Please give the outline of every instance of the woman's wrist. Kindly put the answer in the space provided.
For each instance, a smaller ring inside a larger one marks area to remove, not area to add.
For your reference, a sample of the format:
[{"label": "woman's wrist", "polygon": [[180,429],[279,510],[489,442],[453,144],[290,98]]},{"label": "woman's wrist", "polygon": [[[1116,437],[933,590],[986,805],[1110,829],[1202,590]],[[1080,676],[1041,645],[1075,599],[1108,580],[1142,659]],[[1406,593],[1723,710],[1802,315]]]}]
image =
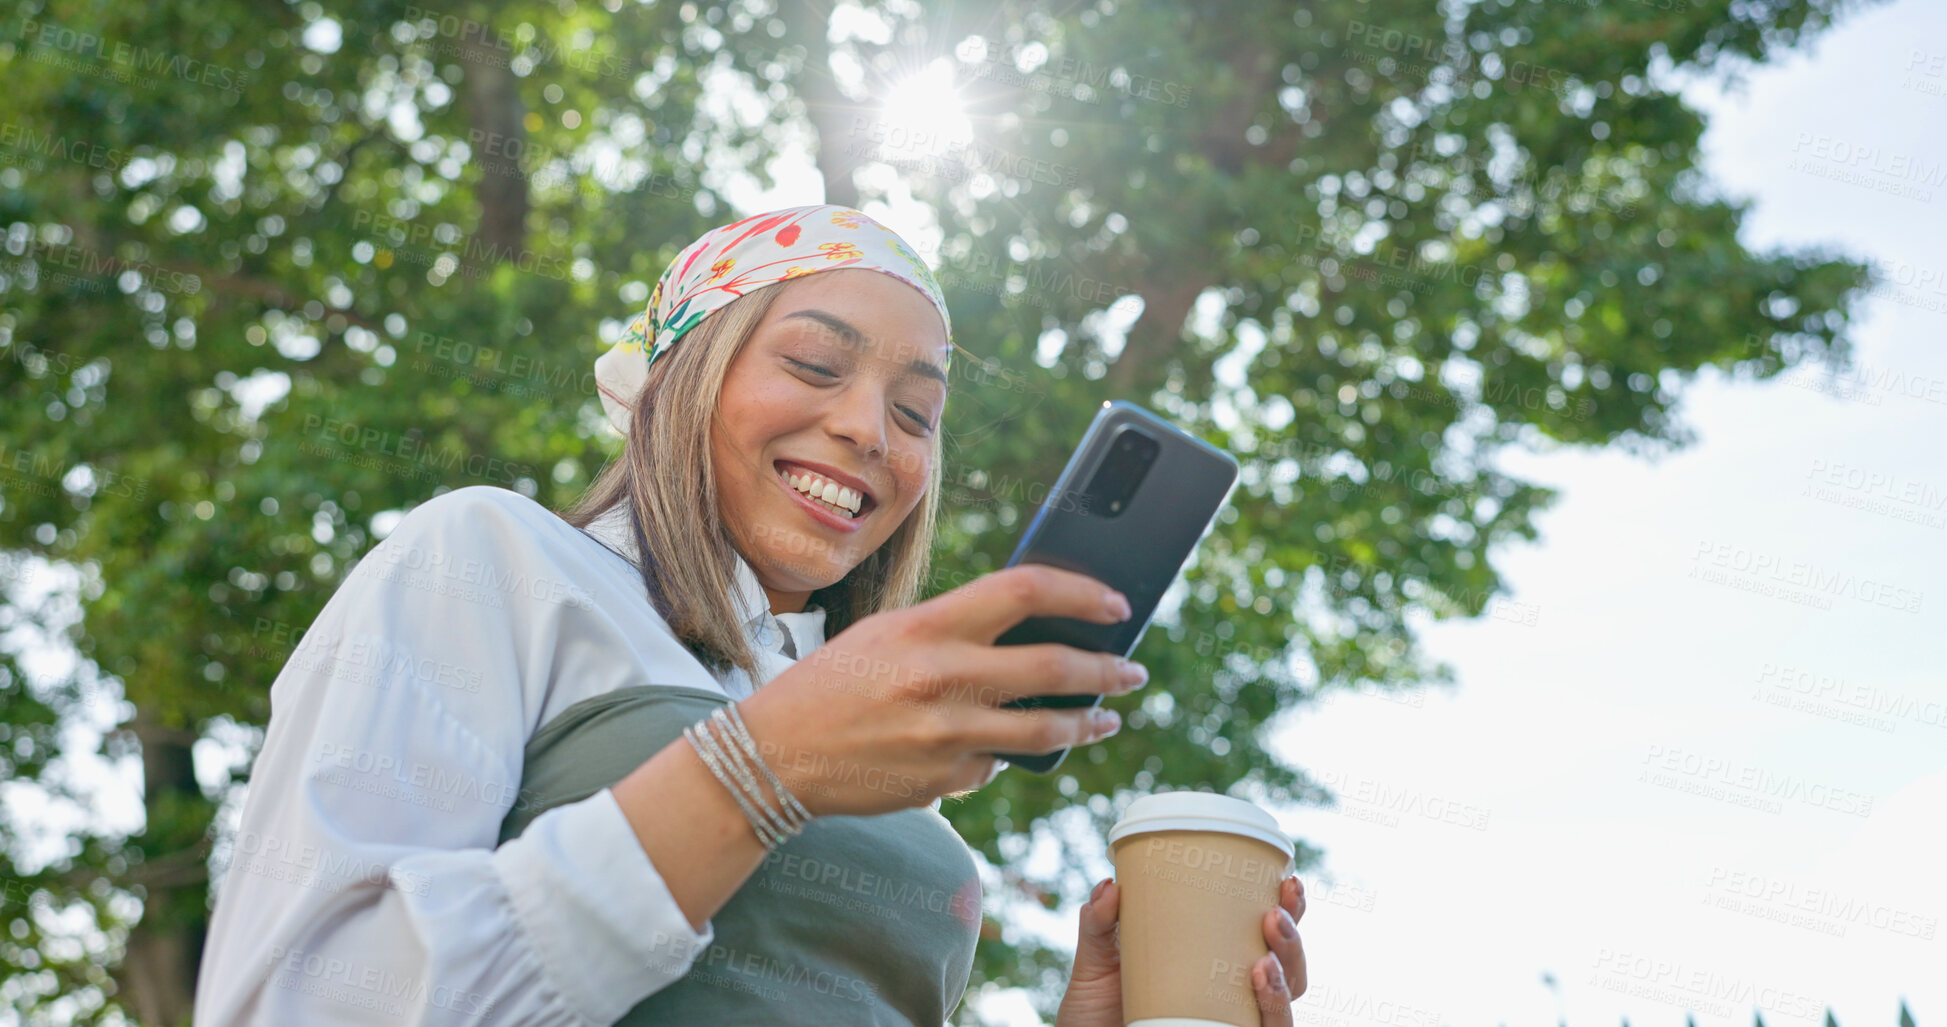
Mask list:
[{"label": "woman's wrist", "polygon": [[690,745],[671,743],[610,788],[642,848],[694,930],[700,931],[762,862],[768,850],[751,830],[745,816]]},{"label": "woman's wrist", "polygon": [[[685,728],[683,735],[745,815],[753,831],[767,849],[774,848],[801,832],[812,817],[768,766],[733,704],[719,708],[704,720]],[[760,773],[769,785],[759,784]]]},{"label": "woman's wrist", "polygon": [[790,714],[785,711],[782,724],[770,696],[763,690],[736,704],[738,716],[764,767],[789,794],[806,816],[813,818],[829,814],[824,802],[832,795],[831,786],[817,779],[814,771],[825,761],[789,739],[788,723]]}]

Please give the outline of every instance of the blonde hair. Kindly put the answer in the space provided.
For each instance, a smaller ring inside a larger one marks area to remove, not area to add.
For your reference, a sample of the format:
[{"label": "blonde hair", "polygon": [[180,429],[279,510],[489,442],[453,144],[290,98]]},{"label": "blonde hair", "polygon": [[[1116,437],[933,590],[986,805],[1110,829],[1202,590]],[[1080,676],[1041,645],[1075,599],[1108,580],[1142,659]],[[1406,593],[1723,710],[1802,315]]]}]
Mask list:
[{"label": "blonde hair", "polygon": [[[734,602],[736,544],[721,509],[710,445],[712,429],[721,424],[719,400],[729,368],[748,343],[786,281],[757,289],[712,313],[657,359],[633,408],[627,444],[571,506],[557,514],[576,528],[584,528],[616,503],[627,501],[636,551],[644,556],[640,567],[649,600],[685,646],[714,674],[739,666],[753,682],[759,681],[754,653],[742,629],[744,618]],[[870,614],[913,605],[928,577],[941,486],[943,431],[932,433],[932,465],[921,500],[883,545],[833,584],[813,591],[807,603],[825,608],[827,639]]]}]

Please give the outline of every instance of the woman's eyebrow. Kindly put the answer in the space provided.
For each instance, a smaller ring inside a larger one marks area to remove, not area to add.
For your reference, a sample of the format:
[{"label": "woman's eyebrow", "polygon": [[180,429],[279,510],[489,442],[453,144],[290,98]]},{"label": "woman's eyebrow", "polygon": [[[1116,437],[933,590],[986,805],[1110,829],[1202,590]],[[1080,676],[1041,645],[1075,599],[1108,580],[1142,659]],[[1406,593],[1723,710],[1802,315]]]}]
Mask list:
[{"label": "woman's eyebrow", "polygon": [[[848,322],[837,316],[823,310],[805,309],[786,315],[780,321],[802,318],[817,322],[837,334],[846,345],[856,350],[862,350],[865,346],[864,335]],[[934,379],[944,384],[950,384],[947,375],[941,367],[922,358],[915,358],[906,365],[906,372]]]}]

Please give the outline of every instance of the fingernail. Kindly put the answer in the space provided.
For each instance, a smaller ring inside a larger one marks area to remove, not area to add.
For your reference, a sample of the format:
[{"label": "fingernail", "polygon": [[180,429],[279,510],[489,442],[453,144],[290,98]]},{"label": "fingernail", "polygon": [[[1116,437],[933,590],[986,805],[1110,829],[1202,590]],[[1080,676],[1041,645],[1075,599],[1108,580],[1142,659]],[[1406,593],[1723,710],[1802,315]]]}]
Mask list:
[{"label": "fingernail", "polygon": [[1287,910],[1280,907],[1277,911],[1278,927],[1280,932],[1286,940],[1294,939],[1299,935],[1295,922]]},{"label": "fingernail", "polygon": [[1092,722],[1098,734],[1098,738],[1105,738],[1119,731],[1121,720],[1119,714],[1112,710],[1098,709],[1093,713]]},{"label": "fingernail", "polygon": [[1122,684],[1132,689],[1146,683],[1149,677],[1148,672],[1145,666],[1127,658],[1118,658],[1119,675]]},{"label": "fingernail", "polygon": [[1091,893],[1089,901],[1094,902],[1099,900],[1110,880],[1106,878],[1096,884]]},{"label": "fingernail", "polygon": [[1128,619],[1132,613],[1131,607],[1126,597],[1121,592],[1111,592],[1106,603],[1107,612],[1119,621]]},{"label": "fingernail", "polygon": [[1285,990],[1285,981],[1281,963],[1273,956],[1269,956],[1266,971],[1267,989],[1275,993]]}]

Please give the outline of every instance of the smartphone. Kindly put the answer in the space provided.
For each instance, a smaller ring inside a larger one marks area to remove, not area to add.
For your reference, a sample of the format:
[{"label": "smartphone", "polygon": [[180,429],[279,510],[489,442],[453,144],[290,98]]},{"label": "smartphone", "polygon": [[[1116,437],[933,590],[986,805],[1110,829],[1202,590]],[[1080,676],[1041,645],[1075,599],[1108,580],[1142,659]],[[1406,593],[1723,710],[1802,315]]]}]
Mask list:
[{"label": "smartphone", "polygon": [[[1173,584],[1228,497],[1240,466],[1231,454],[1194,437],[1140,406],[1120,400],[1105,402],[1026,529],[1006,567],[1029,563],[1056,566],[1098,579],[1128,597],[1132,616],[1117,624],[1101,624],[1064,617],[1030,617],[996,638],[997,646],[1051,642],[1128,657],[1138,645],[1164,592]],[[1003,708],[1092,707],[1100,704],[1101,694],[1026,697],[1003,704]],[[1038,773],[1049,773],[1066,757],[1066,749],[1047,754],[994,754],[1010,763]]]}]

